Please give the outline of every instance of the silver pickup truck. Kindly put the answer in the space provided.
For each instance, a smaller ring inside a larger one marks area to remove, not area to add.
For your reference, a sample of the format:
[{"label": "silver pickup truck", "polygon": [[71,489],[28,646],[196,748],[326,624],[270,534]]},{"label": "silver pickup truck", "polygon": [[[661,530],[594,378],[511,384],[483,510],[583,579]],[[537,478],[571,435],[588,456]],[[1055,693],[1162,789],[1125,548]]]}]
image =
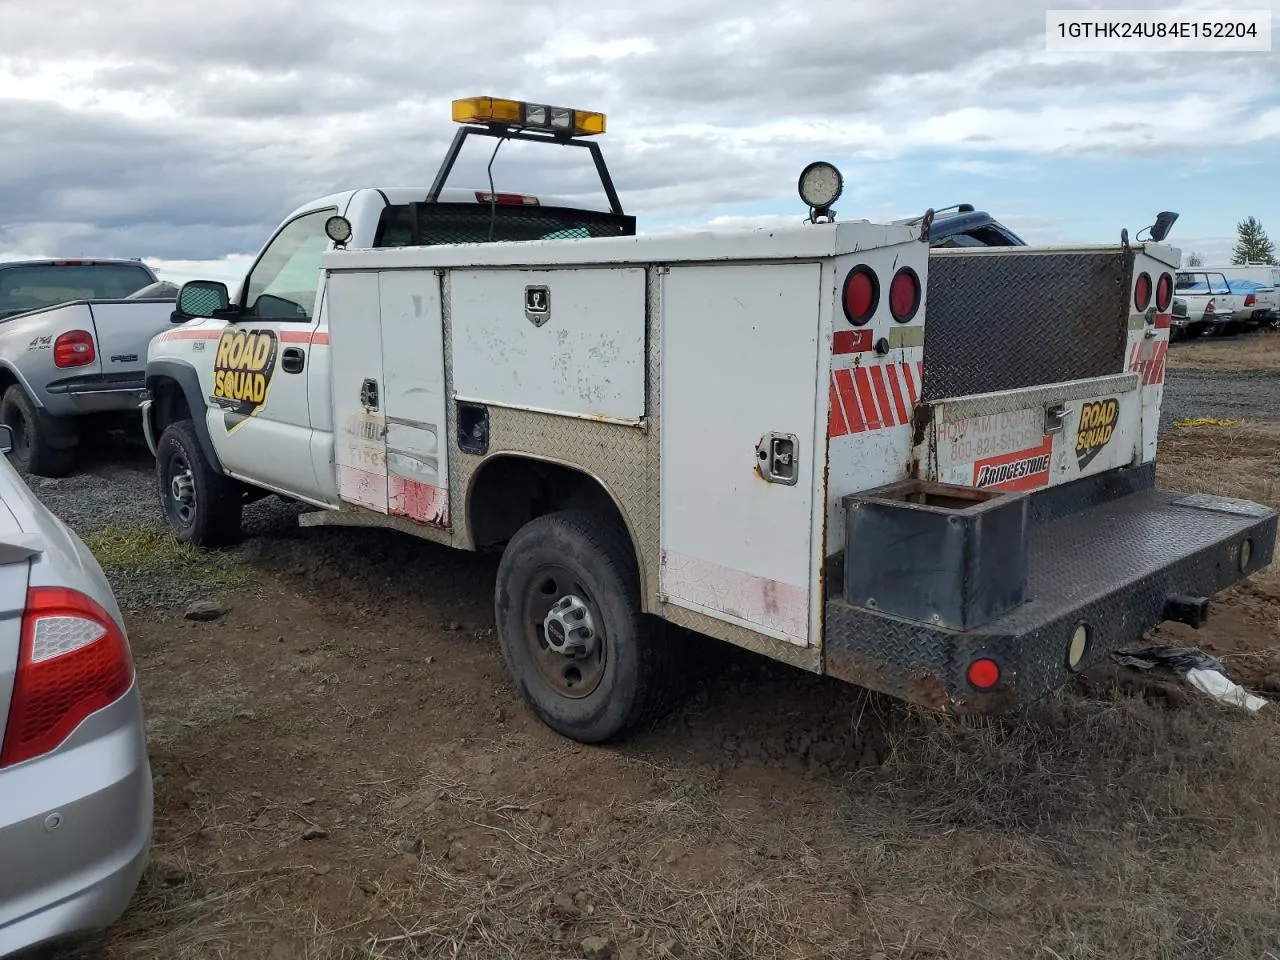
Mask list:
[{"label": "silver pickup truck", "polygon": [[10,457],[16,468],[38,476],[64,476],[74,467],[75,451],[82,433],[122,424],[133,426],[143,393],[147,345],[151,337],[169,326],[176,289],[159,281],[149,267],[137,260],[96,259],[92,260],[29,260],[0,263],[0,421],[13,431],[14,447]]}]

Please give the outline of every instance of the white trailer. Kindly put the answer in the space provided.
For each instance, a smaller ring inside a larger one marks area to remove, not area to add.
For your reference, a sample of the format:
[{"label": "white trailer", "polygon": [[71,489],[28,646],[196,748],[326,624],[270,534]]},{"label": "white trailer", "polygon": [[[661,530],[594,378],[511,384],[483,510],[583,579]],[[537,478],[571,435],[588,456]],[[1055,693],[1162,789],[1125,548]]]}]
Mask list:
[{"label": "white trailer", "polygon": [[[1211,595],[1271,562],[1277,515],[1259,504],[1156,490],[1153,474],[1177,250],[1162,243],[930,250],[930,214],[917,226],[834,220],[841,179],[829,164],[810,164],[800,179],[811,222],[791,228],[642,237],[622,211],[591,133],[604,132],[600,115],[478,98],[454,104],[463,127],[431,189],[325,199],[300,209],[276,236],[310,217],[311,234],[288,241],[291,250],[313,249],[320,274],[297,311],[278,309],[282,288],[251,272],[234,303],[220,284],[189,283],[178,301],[191,320],[151,344],[145,420],[169,517],[180,537],[207,545],[234,538],[245,500],[272,491],[315,505],[302,523],[384,526],[466,550],[502,547],[494,608],[503,655],[528,703],[554,730],[589,743],[613,738],[654,716],[678,684],[682,627],[943,711],[983,713],[1010,709],[1043,695],[1167,618],[1201,625]],[[468,135],[589,144],[609,200],[608,212],[484,190],[449,194],[442,184]],[[283,264],[271,242],[260,263]],[[578,134],[550,126],[560,115]]]}]

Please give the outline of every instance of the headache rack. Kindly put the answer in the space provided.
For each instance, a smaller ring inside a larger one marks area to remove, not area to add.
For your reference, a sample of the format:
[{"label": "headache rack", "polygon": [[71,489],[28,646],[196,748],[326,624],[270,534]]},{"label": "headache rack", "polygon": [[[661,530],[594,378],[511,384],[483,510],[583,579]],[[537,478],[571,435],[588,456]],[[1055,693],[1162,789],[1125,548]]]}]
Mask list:
[{"label": "headache rack", "polygon": [[418,246],[576,238],[591,238],[636,235],[636,222],[633,216],[565,207],[457,202],[444,203],[425,201],[385,207],[381,216],[374,242],[374,247]]}]

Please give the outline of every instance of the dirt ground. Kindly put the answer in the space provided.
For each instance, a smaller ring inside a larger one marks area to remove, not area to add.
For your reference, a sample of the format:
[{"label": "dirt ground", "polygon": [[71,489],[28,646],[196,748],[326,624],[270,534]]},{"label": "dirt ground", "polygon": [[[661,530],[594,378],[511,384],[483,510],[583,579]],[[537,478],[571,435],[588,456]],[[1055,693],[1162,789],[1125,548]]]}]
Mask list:
[{"label": "dirt ground", "polygon": [[[700,679],[682,705],[654,729],[616,747],[588,748],[562,740],[531,718],[509,684],[493,635],[492,590],[496,559],[461,554],[386,532],[296,528],[287,512],[252,512],[249,539],[237,550],[208,559],[165,545],[151,501],[150,464],[142,458],[111,475],[138,489],[138,520],[86,532],[125,599],[147,714],[156,782],[155,857],[132,908],[112,931],[63,955],[81,958],[496,958],[780,958],[1045,958],[1280,958],[1280,703],[1255,715],[1219,705],[1175,682],[1155,689],[1081,683],[1012,720],[951,722],[724,647],[703,645]],[[1216,415],[1182,391],[1232,350],[1251,358],[1249,417],[1237,425],[1170,426],[1158,456],[1163,485],[1247,496],[1279,506],[1280,422],[1273,371],[1280,365],[1280,338],[1250,334],[1251,347],[1193,343],[1170,351],[1169,396],[1179,419]],[[1221,598],[1205,631],[1163,627],[1156,639],[1197,644],[1222,656],[1233,679],[1280,700],[1280,564]],[[182,618],[189,597],[225,602],[226,616],[204,624]]]}]

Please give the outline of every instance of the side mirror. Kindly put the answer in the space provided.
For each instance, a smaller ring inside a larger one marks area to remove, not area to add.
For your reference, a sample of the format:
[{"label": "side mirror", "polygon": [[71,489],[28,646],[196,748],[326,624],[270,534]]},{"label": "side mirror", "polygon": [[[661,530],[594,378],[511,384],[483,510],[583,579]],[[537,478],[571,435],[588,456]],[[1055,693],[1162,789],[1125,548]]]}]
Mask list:
[{"label": "side mirror", "polygon": [[0,454],[5,455],[9,454],[14,448],[14,437],[12,429],[8,424],[0,424]]},{"label": "side mirror", "polygon": [[196,280],[184,283],[178,293],[176,309],[171,316],[172,322],[184,322],[190,319],[209,319],[230,308],[230,299],[227,285],[218,281]]},{"label": "side mirror", "polygon": [[1166,238],[1179,216],[1178,212],[1164,211],[1158,214],[1155,223],[1150,229],[1150,239],[1157,243],[1162,242]]}]

